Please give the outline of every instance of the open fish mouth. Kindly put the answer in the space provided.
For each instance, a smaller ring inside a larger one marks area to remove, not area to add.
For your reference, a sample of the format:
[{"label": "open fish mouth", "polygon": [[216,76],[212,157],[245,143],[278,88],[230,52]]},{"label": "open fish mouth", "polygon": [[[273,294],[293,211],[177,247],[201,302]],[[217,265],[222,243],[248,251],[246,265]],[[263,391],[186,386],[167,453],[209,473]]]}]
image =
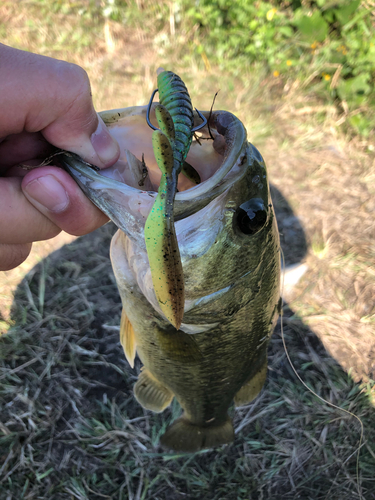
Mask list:
[{"label": "open fish mouth", "polygon": [[[146,123],[146,114],[147,106],[134,107],[101,112],[100,114],[111,134],[119,142],[121,151],[119,160],[111,167],[99,171],[85,162],[79,157],[71,153],[64,154],[59,157],[60,164],[67,169],[80,186],[88,198],[104,212],[123,232],[137,243],[141,248],[145,248],[144,233],[144,225],[155,200],[161,176],[154,158],[151,141],[152,132]],[[245,173],[241,167],[245,155],[256,155],[257,151],[249,146],[246,140],[246,131],[241,121],[229,112],[221,111],[211,113],[203,111],[202,114],[209,120],[208,125],[200,131],[198,140],[193,140],[187,157],[188,161],[200,175],[201,183],[196,185],[181,173],[178,180],[178,192],[175,197],[174,210],[174,221],[183,219],[199,211],[239,179]]]},{"label": "open fish mouth", "polygon": [[[145,234],[145,224],[157,197],[157,192],[161,179],[161,173],[156,163],[152,143],[152,131],[146,122],[147,106],[140,106],[101,112],[100,114],[111,134],[119,143],[121,152],[119,160],[112,167],[99,171],[76,155],[69,153],[61,154],[59,162],[73,177],[90,200],[101,210],[141,249],[146,251]],[[181,172],[179,176],[173,210],[174,221],[181,221],[200,211],[239,180],[245,173],[244,162],[248,165],[252,157],[257,161],[261,161],[260,153],[247,142],[246,131],[242,123],[231,113],[225,111],[207,112],[200,112],[207,120],[207,125],[194,137],[187,156],[187,161],[199,175],[201,183],[196,184]],[[170,317],[163,311],[169,321],[178,329],[183,318]],[[150,114],[151,121],[156,123],[154,105]],[[196,114],[194,118],[198,125],[201,119]],[[158,300],[162,310],[164,305]]]}]

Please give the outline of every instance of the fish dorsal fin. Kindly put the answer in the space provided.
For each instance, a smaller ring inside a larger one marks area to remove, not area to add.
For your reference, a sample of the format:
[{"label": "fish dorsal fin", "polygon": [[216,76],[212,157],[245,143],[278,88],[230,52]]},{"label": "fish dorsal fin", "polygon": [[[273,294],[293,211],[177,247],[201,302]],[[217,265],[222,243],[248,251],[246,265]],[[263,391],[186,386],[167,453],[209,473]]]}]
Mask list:
[{"label": "fish dorsal fin", "polygon": [[134,367],[134,362],[136,351],[136,342],[134,330],[123,308],[122,313],[120,327],[120,341],[124,350],[125,356],[127,360],[132,368]]}]

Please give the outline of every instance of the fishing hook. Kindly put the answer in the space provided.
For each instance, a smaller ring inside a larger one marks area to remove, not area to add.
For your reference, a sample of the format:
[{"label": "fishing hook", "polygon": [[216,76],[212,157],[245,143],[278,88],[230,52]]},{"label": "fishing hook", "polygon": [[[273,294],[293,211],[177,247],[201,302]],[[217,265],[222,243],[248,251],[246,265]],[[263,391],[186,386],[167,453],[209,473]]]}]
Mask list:
[{"label": "fishing hook", "polygon": [[[150,112],[154,96],[155,96],[156,92],[158,92],[158,89],[155,89],[152,94],[147,108],[147,112],[146,117],[147,123],[151,129],[156,130],[160,130],[152,124],[150,120]],[[207,124],[207,120],[197,108],[195,108],[196,111],[198,115],[203,121],[204,122],[191,130],[192,134],[193,133],[201,129]]]}]

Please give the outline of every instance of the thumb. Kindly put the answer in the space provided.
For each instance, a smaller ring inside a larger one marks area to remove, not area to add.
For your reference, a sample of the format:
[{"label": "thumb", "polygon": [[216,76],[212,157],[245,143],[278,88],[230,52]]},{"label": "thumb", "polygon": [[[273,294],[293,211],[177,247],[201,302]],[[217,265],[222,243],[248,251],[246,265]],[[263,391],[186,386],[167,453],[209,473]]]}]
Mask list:
[{"label": "thumb", "polygon": [[3,106],[2,115],[8,118],[0,121],[0,138],[23,132],[39,132],[54,146],[74,152],[101,169],[116,163],[119,155],[119,146],[109,133],[103,122],[95,111],[92,101],[90,83],[86,72],[77,65],[35,54],[18,50],[0,44],[0,73],[7,76],[0,85]]},{"label": "thumb", "polygon": [[53,119],[41,132],[48,142],[60,148],[76,153],[86,161],[102,168],[110,166],[116,162],[120,153],[119,145],[109,132],[103,121],[95,111],[92,101],[90,83],[86,72],[78,66],[64,63],[60,69],[61,75],[60,81],[69,81],[69,92],[65,89],[61,93],[58,103],[54,108]]},{"label": "thumb", "polygon": [[120,153],[119,146],[117,142],[110,134],[106,126],[101,118],[95,111],[92,104],[90,94],[79,96],[72,107],[68,111],[41,131],[46,140],[55,146],[65,150],[70,151],[79,155],[86,161],[99,167],[104,168],[112,165],[118,160]]}]

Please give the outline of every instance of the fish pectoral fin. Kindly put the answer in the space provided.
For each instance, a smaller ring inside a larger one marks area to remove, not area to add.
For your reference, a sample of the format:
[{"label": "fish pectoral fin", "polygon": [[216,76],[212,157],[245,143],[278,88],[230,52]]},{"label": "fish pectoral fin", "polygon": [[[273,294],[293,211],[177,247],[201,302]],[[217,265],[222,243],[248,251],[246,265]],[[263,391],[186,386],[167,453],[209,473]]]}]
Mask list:
[{"label": "fish pectoral fin", "polygon": [[265,362],[254,376],[245,384],[241,388],[236,394],[234,398],[234,402],[236,407],[242,406],[247,404],[251,402],[260,392],[265,382],[267,373],[267,357]]},{"label": "fish pectoral fin", "polygon": [[136,383],[134,386],[134,394],[137,400],[144,408],[157,413],[161,412],[170,405],[174,396],[172,392],[162,384],[145,368],[140,374]]},{"label": "fish pectoral fin", "polygon": [[135,337],[134,330],[123,308],[122,310],[120,328],[120,341],[124,350],[125,356],[131,367],[134,368],[134,361],[136,353],[136,341]]},{"label": "fish pectoral fin", "polygon": [[188,418],[182,416],[172,424],[161,438],[160,443],[163,447],[180,452],[195,452],[204,449],[212,448],[229,443],[234,441],[234,431],[231,419],[228,417],[226,421],[218,425],[213,424],[205,426],[194,425]]}]

